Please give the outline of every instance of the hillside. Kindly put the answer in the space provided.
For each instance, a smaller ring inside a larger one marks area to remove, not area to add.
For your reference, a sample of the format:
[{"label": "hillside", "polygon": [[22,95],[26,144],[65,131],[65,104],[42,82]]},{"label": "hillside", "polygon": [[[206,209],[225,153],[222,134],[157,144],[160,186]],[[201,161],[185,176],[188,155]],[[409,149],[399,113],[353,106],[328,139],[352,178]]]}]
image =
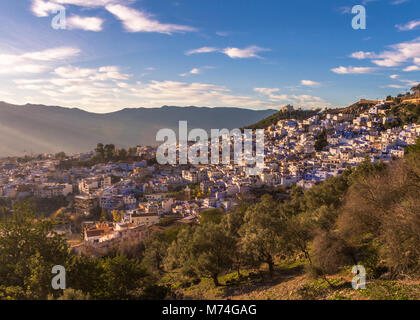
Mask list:
[{"label": "hillside", "polygon": [[369,100],[367,100],[363,99],[347,107],[343,108],[332,109],[328,109],[328,113],[335,114],[341,113],[348,114],[359,114],[367,111],[373,106],[379,103],[379,101]]},{"label": "hillside", "polygon": [[0,156],[22,155],[25,149],[27,153],[53,153],[61,151],[70,152],[85,152],[93,149],[98,142],[112,143],[119,147],[126,147],[138,145],[156,145],[155,139],[157,131],[163,128],[171,128],[178,132],[178,121],[186,119],[190,128],[217,129],[226,128],[230,129],[242,127],[273,114],[276,110],[267,110],[255,111],[247,109],[235,108],[174,107],[124,109],[116,112],[105,114],[90,113],[76,108],[71,109],[55,106],[36,105],[28,104],[21,106],[0,102]]},{"label": "hillside", "polygon": [[[159,252],[164,262],[161,269],[152,264],[157,249],[153,246],[146,246],[146,255],[149,268],[161,276],[160,285],[169,285],[178,299],[246,299],[340,300],[344,299],[361,300],[381,300],[420,299],[419,238],[420,225],[418,215],[420,205],[418,185],[419,181],[420,145],[420,139],[417,144],[409,148],[407,156],[390,164],[363,162],[355,168],[348,168],[344,173],[310,189],[305,190],[292,186],[289,200],[278,202],[270,196],[264,195],[259,202],[246,204],[227,213],[221,221],[203,221],[198,227],[173,230],[168,229],[159,243],[167,251]],[[355,275],[352,271],[355,265],[362,266],[366,272],[366,287],[362,290],[354,290],[351,283]],[[230,264],[220,264],[225,260],[230,258]],[[174,231],[178,233],[175,242],[173,235]],[[233,257],[231,247],[236,248]]]},{"label": "hillside", "polygon": [[300,109],[289,112],[285,111],[279,111],[249,126],[245,127],[245,129],[264,129],[272,125],[275,125],[278,121],[283,120],[290,119],[303,120],[311,117],[315,115],[321,111],[319,110],[304,110]]}]

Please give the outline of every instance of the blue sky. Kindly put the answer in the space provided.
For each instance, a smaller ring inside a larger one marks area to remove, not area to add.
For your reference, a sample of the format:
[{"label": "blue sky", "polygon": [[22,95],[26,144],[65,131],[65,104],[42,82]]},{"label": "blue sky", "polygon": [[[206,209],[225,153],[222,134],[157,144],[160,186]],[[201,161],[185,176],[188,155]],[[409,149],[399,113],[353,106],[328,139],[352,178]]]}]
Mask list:
[{"label": "blue sky", "polygon": [[[420,0],[362,0],[358,1],[338,0],[258,0],[20,0],[22,1],[0,1],[0,100],[18,104],[37,103],[79,108],[93,112],[111,112],[127,107],[158,107],[164,105],[226,107],[242,107],[255,109],[276,108],[288,103],[305,108],[346,106],[361,98],[383,98],[387,95],[403,92],[418,82],[420,74]],[[367,9],[367,30],[353,30],[351,7],[359,4]],[[64,8],[66,17],[65,29],[54,29],[50,23]]]}]

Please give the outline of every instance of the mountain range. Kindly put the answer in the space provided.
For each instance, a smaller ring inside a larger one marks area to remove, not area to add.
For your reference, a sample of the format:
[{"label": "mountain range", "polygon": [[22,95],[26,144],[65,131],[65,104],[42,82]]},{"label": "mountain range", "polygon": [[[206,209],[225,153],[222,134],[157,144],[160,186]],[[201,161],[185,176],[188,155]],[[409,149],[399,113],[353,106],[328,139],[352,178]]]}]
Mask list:
[{"label": "mountain range", "polygon": [[68,153],[85,152],[93,149],[98,142],[114,144],[118,147],[127,147],[139,145],[157,145],[156,132],[163,128],[169,128],[178,132],[178,122],[182,120],[188,121],[188,129],[201,128],[206,130],[228,128],[226,129],[240,128],[252,124],[273,114],[277,110],[253,110],[237,108],[182,107],[166,106],[159,108],[128,108],[115,112],[103,114],[92,113],[76,108],[67,108],[56,106],[50,106],[29,104],[23,105],[15,105],[0,101],[0,156],[14,156],[32,153],[53,153],[63,151]]}]

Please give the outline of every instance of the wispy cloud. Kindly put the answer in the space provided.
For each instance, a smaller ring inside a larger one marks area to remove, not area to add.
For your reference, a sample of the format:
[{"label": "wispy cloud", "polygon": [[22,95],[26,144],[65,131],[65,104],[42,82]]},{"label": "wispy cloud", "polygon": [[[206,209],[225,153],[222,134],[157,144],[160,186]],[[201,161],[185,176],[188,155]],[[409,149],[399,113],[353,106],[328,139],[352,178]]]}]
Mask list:
[{"label": "wispy cloud", "polygon": [[292,95],[280,93],[282,91],[278,88],[254,88],[254,91],[258,93],[267,97],[271,103],[288,103],[301,106],[307,108],[320,108],[332,105],[323,99],[321,97],[303,94],[299,95]]},{"label": "wispy cloud", "polygon": [[314,87],[319,86],[322,84],[320,83],[315,81],[309,80],[301,80],[301,85],[306,86]]},{"label": "wispy cloud", "polygon": [[420,67],[416,65],[413,65],[409,66],[403,69],[403,71],[407,72],[420,71]]},{"label": "wispy cloud", "polygon": [[335,68],[331,69],[332,72],[339,74],[367,74],[372,73],[377,69],[370,67],[355,67],[351,66],[347,67],[342,66]]},{"label": "wispy cloud", "polygon": [[396,67],[408,62],[412,61],[416,64],[417,59],[420,59],[420,37],[411,41],[399,43],[394,45],[389,46],[389,50],[386,50],[378,54],[371,52],[365,52],[361,51],[353,53],[351,57],[358,59],[370,59],[375,64],[382,67]]},{"label": "wispy cloud", "polygon": [[32,0],[31,9],[34,15],[38,17],[46,17],[50,15],[52,13],[64,8],[62,5],[56,3],[56,2],[40,0]]},{"label": "wispy cloud", "polygon": [[341,6],[343,7],[339,7],[338,10],[341,14],[351,14],[352,8],[353,7],[347,6]]},{"label": "wispy cloud", "polygon": [[387,87],[392,88],[402,89],[406,87],[405,86],[394,84],[390,84],[392,85],[388,85]]},{"label": "wispy cloud", "polygon": [[410,0],[395,0],[390,3],[393,5],[397,5],[405,3],[406,3]]},{"label": "wispy cloud", "polygon": [[170,24],[162,23],[157,20],[153,18],[153,16],[145,12],[122,5],[118,4],[112,4],[105,7],[105,8],[116,17],[123,23],[125,29],[130,32],[153,32],[165,34],[181,33],[197,31],[194,27],[187,26],[174,24]]},{"label": "wispy cloud", "polygon": [[194,68],[192,69],[186,73],[180,74],[180,76],[184,77],[190,75],[196,75],[201,73],[201,70],[198,68]]},{"label": "wispy cloud", "polygon": [[51,64],[60,61],[76,56],[80,53],[80,49],[69,47],[59,47],[55,48],[39,51],[34,51],[18,54],[0,54],[0,73],[41,73],[52,67]]},{"label": "wispy cloud", "polygon": [[87,78],[88,80],[95,81],[120,80],[127,80],[132,76],[128,74],[121,73],[119,67],[115,66],[104,66],[97,69],[82,68],[70,66],[60,67],[55,69],[54,73],[62,78],[71,79],[76,79]]},{"label": "wispy cloud", "polygon": [[229,32],[225,32],[219,31],[220,32],[216,32],[216,35],[223,37],[226,37],[230,35],[230,33]]},{"label": "wispy cloud", "polygon": [[[132,8],[127,5],[133,2],[132,0],[47,0],[32,0],[31,10],[37,17],[46,17],[60,9],[64,9],[64,5],[72,5],[89,8],[102,7],[121,21],[125,29],[129,32],[153,32],[167,34],[192,32],[198,29],[188,26],[175,24],[163,23],[157,20],[153,15],[141,10]],[[67,26],[71,29],[78,29],[97,32],[102,30],[103,19],[96,17],[86,17],[74,16],[67,19]]]},{"label": "wispy cloud", "polygon": [[397,25],[395,25],[396,28],[401,31],[408,31],[413,30],[419,27],[420,27],[420,19],[418,20],[414,20],[402,25],[401,24]]},{"label": "wispy cloud", "polygon": [[219,52],[224,54],[233,59],[254,58],[262,58],[257,53],[268,51],[271,49],[262,48],[254,45],[242,49],[234,47],[228,47],[223,49],[219,49],[214,47],[203,47],[196,49],[190,50],[186,52],[186,55],[198,54],[203,53],[208,53]]},{"label": "wispy cloud", "polygon": [[66,26],[70,29],[79,29],[87,31],[91,31],[98,32],[103,30],[103,26],[104,20],[100,18],[94,17],[83,17],[76,15],[74,15],[66,19]]},{"label": "wispy cloud", "polygon": [[375,57],[375,54],[373,52],[369,52],[357,51],[359,52],[355,52],[350,55],[351,58],[359,59],[360,60],[364,59],[373,58]]},{"label": "wispy cloud", "polygon": [[201,47],[201,48],[190,50],[185,53],[187,55],[198,54],[203,53],[207,53],[218,52],[219,50],[218,48],[212,47]]},{"label": "wispy cloud", "polygon": [[256,46],[251,46],[246,48],[242,49],[231,47],[223,49],[222,52],[228,56],[233,59],[242,58],[262,58],[257,54],[260,52],[270,51],[269,49],[263,48]]}]

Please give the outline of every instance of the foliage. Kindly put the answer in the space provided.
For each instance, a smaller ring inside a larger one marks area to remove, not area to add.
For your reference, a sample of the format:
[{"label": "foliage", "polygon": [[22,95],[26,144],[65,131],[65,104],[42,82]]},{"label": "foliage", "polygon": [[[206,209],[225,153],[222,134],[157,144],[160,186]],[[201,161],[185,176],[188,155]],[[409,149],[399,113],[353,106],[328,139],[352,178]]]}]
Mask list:
[{"label": "foliage", "polygon": [[228,235],[222,226],[211,223],[198,226],[195,230],[190,228],[181,230],[176,240],[169,249],[167,264],[170,269],[180,268],[184,275],[191,277],[196,277],[198,276],[211,278],[216,286],[219,286],[218,278],[219,274],[230,269],[232,265],[231,249],[234,244],[234,239]]},{"label": "foliage", "polygon": [[273,275],[275,257],[283,253],[286,245],[280,234],[284,229],[286,225],[285,218],[281,213],[277,204],[268,194],[262,197],[260,202],[253,205],[246,211],[244,219],[244,224],[240,231],[241,237],[242,235],[241,241],[244,251],[248,252],[249,257],[257,263],[268,263],[270,274]]},{"label": "foliage", "polygon": [[324,129],[321,133],[316,136],[315,140],[315,144],[314,146],[316,151],[320,152],[321,151],[327,146],[328,146],[327,135],[326,131]]},{"label": "foliage", "polygon": [[291,112],[284,111],[280,111],[252,125],[245,128],[246,129],[265,129],[270,126],[273,125],[277,124],[278,121],[283,120],[291,119],[300,120],[304,120],[309,118],[319,113],[320,110],[295,110]]},{"label": "foliage", "polygon": [[51,285],[51,271],[53,266],[58,265],[66,265],[68,258],[67,244],[64,238],[53,231],[53,226],[52,222],[44,219],[40,220],[36,220],[36,214],[30,204],[25,201],[14,206],[12,214],[3,218],[0,224],[0,289],[1,295],[11,299],[46,299],[49,294],[54,294]]},{"label": "foliage", "polygon": [[200,224],[207,224],[211,223],[218,224],[222,221],[222,218],[224,213],[223,209],[208,209],[201,212],[199,220]]}]

